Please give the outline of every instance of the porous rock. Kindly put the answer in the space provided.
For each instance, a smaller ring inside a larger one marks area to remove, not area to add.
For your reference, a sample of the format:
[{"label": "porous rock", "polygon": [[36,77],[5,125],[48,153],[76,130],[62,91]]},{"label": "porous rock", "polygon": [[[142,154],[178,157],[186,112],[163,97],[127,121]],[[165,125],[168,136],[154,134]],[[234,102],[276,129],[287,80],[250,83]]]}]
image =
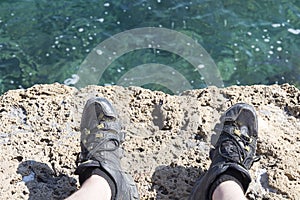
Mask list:
[{"label": "porous rock", "polygon": [[234,86],[226,88],[211,87],[204,89],[186,91],[177,97],[160,92],[134,87],[125,88],[118,86],[103,87],[99,86],[89,86],[80,90],[59,84],[50,85],[37,85],[27,89],[8,91],[0,97],[0,117],[1,121],[0,130],[0,187],[1,199],[63,199],[78,189],[78,177],[74,175],[76,155],[80,150],[79,142],[80,136],[79,127],[80,119],[84,104],[87,99],[94,96],[106,97],[113,103],[121,119],[123,128],[126,133],[126,140],[122,146],[125,151],[122,161],[123,166],[133,177],[137,184],[141,199],[187,199],[197,178],[208,169],[210,162],[208,155],[210,147],[215,141],[222,128],[220,121],[221,114],[232,105],[238,102],[245,102],[253,105],[258,115],[259,129],[259,137],[257,153],[261,156],[261,160],[253,165],[250,172],[253,178],[247,194],[248,199],[297,199],[300,195],[300,90],[288,84],[267,86],[260,85],[250,86]]}]

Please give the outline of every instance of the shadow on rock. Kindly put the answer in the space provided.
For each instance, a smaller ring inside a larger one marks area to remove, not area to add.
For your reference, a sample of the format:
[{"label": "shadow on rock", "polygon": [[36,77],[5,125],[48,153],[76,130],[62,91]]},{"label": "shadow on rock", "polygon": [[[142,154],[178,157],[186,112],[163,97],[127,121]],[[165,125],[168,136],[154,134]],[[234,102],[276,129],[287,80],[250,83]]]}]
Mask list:
[{"label": "shadow on rock", "polygon": [[24,181],[29,190],[29,200],[42,199],[63,199],[67,197],[74,192],[77,188],[76,183],[76,179],[75,179],[63,174],[56,174],[47,164],[38,162],[31,160],[20,163],[16,172],[22,175],[22,181]]},{"label": "shadow on rock", "polygon": [[152,188],[156,193],[156,199],[163,199],[167,200],[171,199],[175,200],[188,199],[189,196],[197,179],[201,174],[203,172],[202,169],[193,167],[174,166],[160,166],[156,168],[154,173],[152,176]]}]

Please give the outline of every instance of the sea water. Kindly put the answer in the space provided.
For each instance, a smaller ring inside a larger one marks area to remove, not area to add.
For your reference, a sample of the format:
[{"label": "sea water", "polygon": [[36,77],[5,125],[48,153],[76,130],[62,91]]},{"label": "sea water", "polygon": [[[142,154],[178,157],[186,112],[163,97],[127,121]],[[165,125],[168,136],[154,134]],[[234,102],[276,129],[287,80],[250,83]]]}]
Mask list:
[{"label": "sea water", "polygon": [[[80,81],[91,80],[85,84],[79,85],[82,87],[88,84],[109,85],[135,85],[176,94],[181,89],[200,88],[216,84],[211,80],[218,79],[219,87],[234,85],[273,84],[286,82],[300,86],[300,2],[296,0],[277,0],[271,1],[251,0],[247,1],[227,0],[220,1],[198,0],[189,1],[169,0],[116,0],[112,1],[96,0],[49,1],[43,0],[8,0],[0,2],[0,94],[10,89],[25,88],[37,84],[58,82],[64,84],[77,86]],[[144,34],[139,35],[133,30],[142,30]],[[152,27],[151,32],[145,31],[147,27]],[[180,88],[176,84],[185,86]],[[144,41],[149,43],[146,47]]]}]

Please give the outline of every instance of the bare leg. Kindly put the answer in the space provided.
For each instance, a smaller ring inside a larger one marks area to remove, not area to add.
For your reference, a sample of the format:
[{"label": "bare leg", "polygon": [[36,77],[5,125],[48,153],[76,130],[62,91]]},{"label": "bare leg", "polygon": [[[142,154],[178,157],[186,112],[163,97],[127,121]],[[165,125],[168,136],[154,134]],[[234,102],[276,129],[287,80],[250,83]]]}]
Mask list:
[{"label": "bare leg", "polygon": [[100,176],[96,175],[92,175],[91,177],[87,179],[79,190],[74,193],[69,197],[65,200],[80,200],[89,199],[94,200],[92,199],[103,200],[110,200],[111,198],[111,191],[110,187],[108,183],[105,179]]},{"label": "bare leg", "polygon": [[212,198],[214,200],[246,200],[242,189],[236,182],[232,181],[226,181],[222,183],[214,190]]}]

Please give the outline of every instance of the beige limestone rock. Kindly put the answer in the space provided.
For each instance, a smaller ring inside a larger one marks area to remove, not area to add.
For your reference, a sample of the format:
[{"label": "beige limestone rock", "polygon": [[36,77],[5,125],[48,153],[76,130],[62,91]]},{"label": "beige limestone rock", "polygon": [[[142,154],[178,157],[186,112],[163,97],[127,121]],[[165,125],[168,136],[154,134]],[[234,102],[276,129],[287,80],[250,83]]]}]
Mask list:
[{"label": "beige limestone rock", "polygon": [[210,165],[208,154],[212,142],[214,143],[221,128],[220,117],[223,112],[232,105],[238,102],[245,102],[253,105],[257,111],[259,123],[259,138],[257,151],[261,156],[261,160],[252,167],[251,172],[253,179],[247,194],[248,199],[298,199],[300,194],[300,91],[291,85],[253,86],[234,86],[222,89],[214,87],[203,89],[186,91],[179,96],[173,96],[136,87],[125,88],[117,86],[104,87],[96,86],[89,86],[80,90],[59,84],[37,85],[29,89],[8,91],[0,97],[0,117],[1,121],[0,130],[0,189],[1,199],[63,199],[78,189],[78,178],[74,175],[76,155],[80,151],[79,142],[80,135],[79,128],[80,118],[85,101],[92,96],[100,96],[108,98],[115,106],[122,121],[123,127],[127,134],[126,140],[122,145],[125,151],[125,156],[122,161],[124,167],[134,178],[138,186],[141,199],[187,199],[195,181]]}]

